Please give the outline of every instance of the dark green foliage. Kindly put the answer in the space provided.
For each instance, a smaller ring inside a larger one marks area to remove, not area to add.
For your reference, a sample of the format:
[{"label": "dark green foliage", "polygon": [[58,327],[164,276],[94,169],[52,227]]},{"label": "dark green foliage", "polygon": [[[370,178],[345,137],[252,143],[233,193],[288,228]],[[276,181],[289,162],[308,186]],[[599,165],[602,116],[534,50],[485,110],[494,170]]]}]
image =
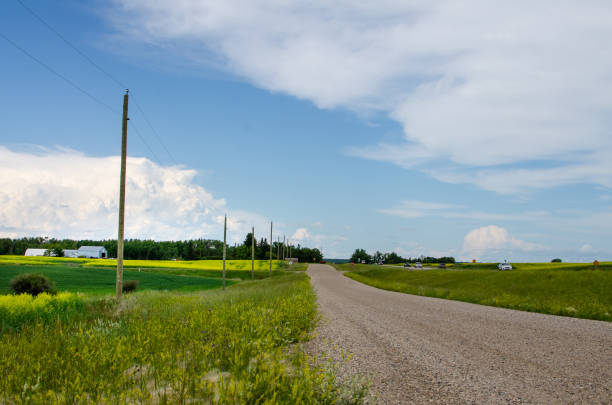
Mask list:
[{"label": "dark green foliage", "polygon": [[124,293],[130,293],[135,292],[139,284],[139,280],[127,280],[123,282],[123,286],[122,289]]},{"label": "dark green foliage", "polygon": [[360,263],[361,263],[364,259],[366,263],[370,263],[372,261],[372,257],[363,249],[356,249],[350,259],[351,262]]},{"label": "dark green foliage", "polygon": [[[131,260],[169,260],[173,259],[192,260],[222,260],[223,241],[203,239],[180,241],[162,241],[129,239],[124,241],[124,258]],[[81,246],[102,246],[106,248],[109,257],[117,257],[117,240],[71,240],[67,239],[61,240],[38,237],[16,239],[0,238],[0,254],[23,255],[27,248],[45,248],[57,255],[61,251],[63,257],[63,249],[76,249]],[[249,233],[246,237],[245,244],[227,247],[227,260],[246,260],[251,259],[251,247],[250,242],[252,237]],[[322,258],[321,252],[317,249],[312,249],[298,245],[291,248],[291,256],[299,259],[300,262],[320,262]],[[255,260],[265,260],[269,259],[270,244],[266,238],[262,238],[255,243]],[[273,259],[277,259],[277,248],[283,243],[273,242]]]},{"label": "dark green foliage", "polygon": [[48,278],[41,274],[35,273],[26,273],[15,276],[10,282],[10,287],[15,294],[28,294],[35,296],[43,292],[51,294],[55,294],[55,283]]},{"label": "dark green foliage", "polygon": [[560,263],[563,261],[559,258],[554,258],[556,259],[552,259],[551,262],[554,263]]}]

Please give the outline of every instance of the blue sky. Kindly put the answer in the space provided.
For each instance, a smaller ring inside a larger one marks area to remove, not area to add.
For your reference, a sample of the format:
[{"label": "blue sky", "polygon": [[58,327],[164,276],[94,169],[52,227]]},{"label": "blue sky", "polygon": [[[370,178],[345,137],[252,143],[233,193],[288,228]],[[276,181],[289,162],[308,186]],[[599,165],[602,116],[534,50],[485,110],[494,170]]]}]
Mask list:
[{"label": "blue sky", "polygon": [[[398,4],[394,2],[317,4],[254,2],[159,1],[61,2],[21,0],[77,48],[131,90],[127,236],[153,239],[221,238],[223,214],[230,216],[230,240],[240,241],[253,223],[258,234],[269,233],[268,220],[276,221],[276,235],[285,235],[297,243],[322,248],[327,257],[348,257],[355,248],[397,252],[405,256],[450,255],[466,260],[577,260],[610,259],[612,214],[611,141],[612,57],[606,40],[612,32],[612,10],[604,1],[559,6],[547,1],[526,13],[525,5],[472,1],[459,8],[451,2]],[[37,235],[108,238],[115,236],[121,118],[48,71],[0,37],[3,118],[0,122],[1,187],[0,234],[7,236]],[[15,1],[0,3],[0,33],[116,111],[121,109],[123,88],[100,72]],[[145,112],[152,130],[135,103]]]}]

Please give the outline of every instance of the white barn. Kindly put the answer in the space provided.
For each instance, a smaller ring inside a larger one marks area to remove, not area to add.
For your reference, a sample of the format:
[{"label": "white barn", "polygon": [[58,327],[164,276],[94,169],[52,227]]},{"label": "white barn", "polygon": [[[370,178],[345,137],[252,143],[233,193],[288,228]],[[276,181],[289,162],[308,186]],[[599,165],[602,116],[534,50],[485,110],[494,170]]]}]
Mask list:
[{"label": "white barn", "polygon": [[63,249],[64,257],[73,258],[77,258],[78,256],[78,250],[74,249]]},{"label": "white barn", "polygon": [[45,254],[48,250],[49,249],[31,248],[27,248],[25,252],[25,256],[45,256]]},{"label": "white barn", "polygon": [[100,246],[81,246],[77,251],[77,257],[96,258],[108,258],[108,252],[104,247]]}]

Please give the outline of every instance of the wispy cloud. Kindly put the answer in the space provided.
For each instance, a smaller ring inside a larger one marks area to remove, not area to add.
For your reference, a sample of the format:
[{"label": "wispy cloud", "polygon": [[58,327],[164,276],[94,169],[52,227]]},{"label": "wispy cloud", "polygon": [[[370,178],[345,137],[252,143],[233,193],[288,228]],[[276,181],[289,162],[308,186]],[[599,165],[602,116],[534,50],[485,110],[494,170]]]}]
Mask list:
[{"label": "wispy cloud", "polygon": [[452,208],[456,208],[456,206],[442,203],[428,202],[417,200],[405,200],[400,204],[392,208],[386,209],[379,209],[378,212],[391,215],[407,218],[414,218],[426,216],[434,212],[437,213],[442,210],[447,210]]},{"label": "wispy cloud", "polygon": [[[441,181],[470,183],[502,194],[575,183],[591,183],[611,188],[609,155],[612,151],[609,116],[612,112],[612,53],[602,52],[612,34],[612,9],[606,1],[562,2],[547,0],[537,2],[475,0],[459,3],[453,0],[405,2],[386,0],[375,2],[303,2],[183,0],[115,0],[109,18],[126,38],[153,44],[206,67],[213,65],[260,87],[311,101],[321,108],[348,108],[358,112],[381,112],[402,125],[406,141],[395,145],[384,144],[350,149],[353,155],[422,169]],[[423,162],[447,162],[435,171]],[[524,162],[550,162],[539,168],[531,167]]]}]

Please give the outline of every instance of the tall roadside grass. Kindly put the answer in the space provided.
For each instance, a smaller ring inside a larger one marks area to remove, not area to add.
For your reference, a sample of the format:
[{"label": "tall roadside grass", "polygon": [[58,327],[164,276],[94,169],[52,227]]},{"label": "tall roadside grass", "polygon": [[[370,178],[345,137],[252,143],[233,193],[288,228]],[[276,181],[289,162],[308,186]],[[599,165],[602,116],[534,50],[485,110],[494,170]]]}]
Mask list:
[{"label": "tall roadside grass", "polygon": [[464,270],[460,271],[444,270],[410,270],[386,268],[371,268],[345,273],[346,276],[374,287],[411,294],[456,300],[486,305],[543,313],[599,320],[612,321],[612,271],[604,270],[588,270],[562,269],[548,270],[542,269],[503,271],[479,270]]},{"label": "tall roadside grass", "polygon": [[52,295],[45,293],[38,294],[35,298],[29,294],[11,295],[0,295],[0,333],[18,328],[25,324],[32,323],[46,323],[56,320],[61,320],[66,321],[85,311],[86,306],[82,296],[72,293],[63,292],[56,295]]},{"label": "tall roadside grass", "polygon": [[315,297],[305,273],[293,273],[260,281],[240,283],[226,290],[188,293],[150,291],[127,296],[119,307],[113,306],[111,299],[100,300],[88,317],[71,323],[36,323],[24,325],[19,332],[3,333],[0,338],[0,403],[102,403],[106,404],[161,403],[173,404],[200,403],[238,404],[247,403],[274,404],[278,403],[297,404],[352,402],[360,401],[339,388],[332,373],[313,364],[294,344],[306,338],[317,321]]}]

